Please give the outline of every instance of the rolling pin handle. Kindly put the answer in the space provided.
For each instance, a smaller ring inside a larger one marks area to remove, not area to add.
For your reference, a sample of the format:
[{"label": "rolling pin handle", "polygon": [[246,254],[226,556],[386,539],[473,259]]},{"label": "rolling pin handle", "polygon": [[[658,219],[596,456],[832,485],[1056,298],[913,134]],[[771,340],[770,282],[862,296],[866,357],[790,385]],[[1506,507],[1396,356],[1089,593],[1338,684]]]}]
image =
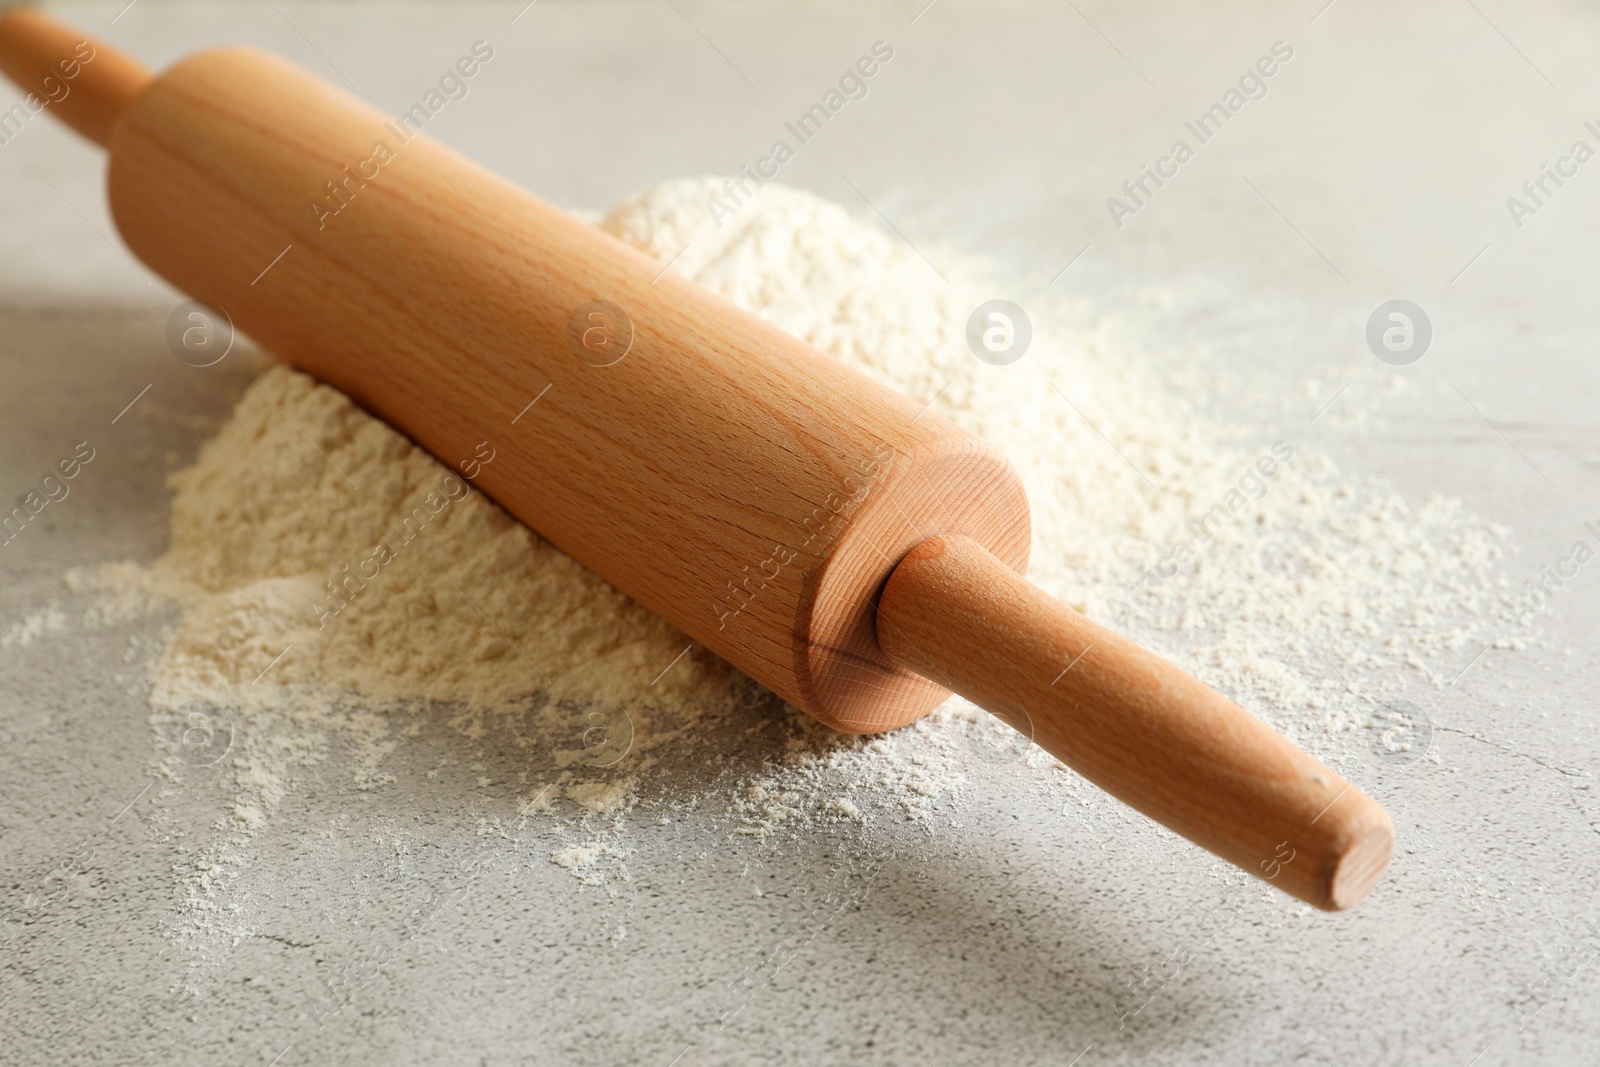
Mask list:
[{"label": "rolling pin handle", "polygon": [[26,103],[18,105],[34,112],[44,108],[91,141],[106,147],[117,119],[152,79],[148,70],[126,54],[87,37],[33,9],[19,6],[0,13],[0,71],[29,94]]},{"label": "rolling pin handle", "polygon": [[877,629],[881,647],[891,660],[953,690],[999,717],[1109,793],[1185,837],[1284,891],[1324,910],[1341,910],[1361,901],[1380,877],[1393,850],[1393,823],[1381,806],[1327,767],[1211,688],[1171,664],[1055,601],[969,538],[955,536],[929,539],[910,551],[890,575],[880,599]]},{"label": "rolling pin handle", "polygon": [[[802,460],[856,446],[862,425],[885,419],[911,445],[961,463],[963,490],[951,494],[934,475],[905,499],[973,529],[1026,530],[1027,506],[1012,468],[951,426],[917,425],[908,400],[825,360],[771,326],[683,287],[674,296],[654,287],[655,263],[422,139],[385,185],[390,195],[364,197],[361,216],[275,274],[276,285],[253,289],[262,264],[307,226],[306,213],[276,195],[285,187],[315,187],[329,159],[364,146],[386,117],[278,60],[239,51],[197,56],[162,76],[167,90],[128,110],[153,79],[135,60],[24,7],[0,13],[0,70],[25,90],[30,114],[45,109],[118,156],[108,186],[117,227],[138,256],[191,295],[246,312],[252,336],[353,397],[437,455],[456,456],[485,407],[469,388],[447,389],[448,405],[421,404],[470,364],[500,384],[570,372],[565,353],[512,354],[504,339],[558,330],[568,311],[549,299],[530,302],[518,285],[485,266],[483,247],[467,237],[492,215],[523,240],[562,258],[577,288],[624,289],[665,323],[655,359],[706,377],[660,395],[662,373],[631,364],[602,385],[572,377],[570,411],[622,409],[616,398],[634,394],[686,426],[693,423],[672,401],[709,418],[731,410],[767,425],[774,382],[791,391],[785,410],[813,411],[806,450],[758,438],[785,491],[761,496],[743,478],[727,487],[740,521],[703,521],[684,486],[668,492],[634,460],[658,445],[649,418],[616,419],[602,456],[572,445],[544,485],[558,489],[628,474],[627,493],[541,492],[501,474],[485,491],[563,548],[825,722],[880,727],[940,696],[907,670],[969,697],[1127,804],[1285,891],[1326,910],[1352,906],[1377,882],[1393,850],[1393,826],[1382,808],[1328,768],[1183,671],[1049,598],[979,543],[961,535],[927,540],[911,550],[888,577],[878,604],[877,641],[891,663],[869,667],[898,688],[816,684],[815,666],[870,605],[848,579],[863,572],[834,544],[830,611],[811,604],[799,630],[796,609],[756,615],[742,640],[720,640],[700,607],[680,609],[705,581],[687,552],[679,574],[663,573],[656,544],[701,541],[701,556],[745,560],[721,541],[746,518],[838,487],[835,470]],[[174,219],[196,216],[231,235],[222,251],[173,240]],[[410,211],[412,203],[458,182],[474,194],[449,217]],[[688,434],[673,455],[734,455],[727,441]],[[740,352],[782,353],[747,382]],[[744,442],[735,462],[706,460],[707,478],[754,463]],[[412,256],[340,255],[380,239]],[[487,325],[465,309],[501,307],[503,318]],[[870,538],[856,537],[859,558],[883,552]],[[867,661],[846,651],[840,660],[857,673]],[[591,535],[616,526],[606,552]],[[644,513],[677,525],[645,530]]]}]

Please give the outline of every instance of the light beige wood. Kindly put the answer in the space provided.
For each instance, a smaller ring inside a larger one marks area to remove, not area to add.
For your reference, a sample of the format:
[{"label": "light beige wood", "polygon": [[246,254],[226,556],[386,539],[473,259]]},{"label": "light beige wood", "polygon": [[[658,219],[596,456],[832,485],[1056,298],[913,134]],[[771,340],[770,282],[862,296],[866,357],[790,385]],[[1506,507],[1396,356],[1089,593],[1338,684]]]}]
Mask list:
[{"label": "light beige wood", "polygon": [[[877,647],[871,601],[892,567],[927,531],[964,531],[1020,568],[1031,540],[1025,496],[1010,464],[993,449],[931,412],[756,318],[425,137],[404,135],[394,120],[277,57],[246,49],[221,49],[187,58],[159,76],[121,115],[110,138],[109,192],[114,219],[131,249],[174,285],[217,307],[271,352],[337,387],[453,466],[485,442],[497,452],[476,485],[543,536],[709,648],[830,726],[862,733],[915,720],[944,697],[940,687],[888,661]],[[623,308],[636,335],[621,361],[596,367],[569,349],[569,324],[577,308],[597,299]],[[311,207],[331,181],[344,189],[345,204],[329,218]]]},{"label": "light beige wood", "polygon": [[97,144],[106,145],[114,120],[150,81],[149,71],[125,54],[101,45],[31,8],[15,8],[0,14],[0,72],[49,108],[51,114]]},{"label": "light beige wood", "polygon": [[1381,875],[1393,848],[1393,828],[1387,813],[1364,793],[1213,690],[1176,667],[1055,601],[969,538],[950,536],[931,539],[914,549],[892,573],[880,601],[879,637],[891,659],[937,680],[1001,718],[1100,787],[1187,838],[1318,908],[1347,908],[1363,898]]},{"label": "light beige wood", "polygon": [[[917,719],[957,687],[1136,806],[1257,874],[1276,861],[1274,883],[1323,907],[1344,907],[1364,894],[1386,861],[1392,831],[1381,808],[1195,680],[1056,604],[1022,580],[1030,541],[1028,506],[1016,473],[998,452],[937,415],[783,333],[292,65],[251,49],[201,52],[148,81],[133,61],[95,43],[104,78],[80,80],[69,122],[108,146],[111,211],[128,246],[173,284],[215,307],[277,356],[334,385],[453,467],[494,449],[476,484],[550,541],[811,715],[840,730],[875,733]],[[31,78],[72,33],[15,13],[0,19],[0,68]],[[1097,648],[1052,687],[1039,676],[1080,638]],[[1276,842],[1298,850],[1287,864]]]}]

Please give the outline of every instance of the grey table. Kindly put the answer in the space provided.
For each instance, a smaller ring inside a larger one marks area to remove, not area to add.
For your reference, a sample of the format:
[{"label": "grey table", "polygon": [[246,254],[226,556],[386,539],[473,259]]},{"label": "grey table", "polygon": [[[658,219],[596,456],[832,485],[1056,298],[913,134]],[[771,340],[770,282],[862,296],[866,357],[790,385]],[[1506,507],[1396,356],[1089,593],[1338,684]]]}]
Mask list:
[{"label": "grey table", "polygon": [[[1054,777],[972,766],[967,796],[931,822],[762,843],[734,835],[718,805],[670,805],[630,837],[629,879],[586,887],[515,842],[477,832],[500,799],[472,789],[465,769],[428,779],[454,743],[443,731],[396,755],[391,787],[358,793],[333,768],[287,799],[234,893],[254,931],[215,950],[201,970],[164,934],[178,906],[172,865],[206,840],[230,796],[224,782],[195,774],[154,819],[145,793],[155,752],[137,686],[92,629],[0,652],[0,899],[14,918],[0,952],[0,1062],[227,1062],[916,1063],[1587,1063],[1600,1054],[1595,883],[1600,856],[1593,693],[1600,597],[1585,571],[1550,613],[1540,647],[1464,677],[1439,714],[1442,763],[1401,774],[1366,765],[1362,780],[1395,814],[1403,845],[1379,893],[1349,916],[1321,917],[1266,893],[1224,893],[1210,858],[1098,797],[1069,806]],[[1361,326],[1377,303],[1404,296],[1427,308],[1437,337],[1405,405],[1377,400],[1362,432],[1311,426],[1305,446],[1414,495],[1445,491],[1512,527],[1517,582],[1600,517],[1598,333],[1590,297],[1600,274],[1600,162],[1582,168],[1520,220],[1506,202],[1600,117],[1595,13],[1559,3],[1061,5],[593,3],[230,5],[144,2],[63,7],[63,14],[155,64],[224,40],[269,46],[398,110],[475,38],[492,40],[501,58],[429,131],[565,207],[599,207],[667,177],[733,169],[876,38],[895,43],[893,75],[785,171],[785,179],[855,206],[854,182],[913,239],[982,254],[1041,288],[1080,253],[1065,283],[1109,308],[1133,303],[1146,283],[1208,279],[1216,301],[1148,313],[1149,343],[1199,341],[1262,388],[1210,400],[1217,417],[1250,426],[1305,425],[1318,406],[1295,387],[1309,376],[1332,382],[1370,365]],[[167,353],[162,330],[179,296],[144,278],[110,236],[97,152],[41,120],[0,148],[0,489],[19,492],[86,435],[100,446],[93,477],[4,555],[0,624],[40,608],[67,567],[159,555],[166,543],[164,474],[188,462],[249,379],[243,362],[197,377]],[[1105,202],[1279,39],[1295,52],[1256,100],[1118,228]],[[758,714],[672,771],[688,796],[778,753],[793,723]],[[1120,1025],[1117,996],[1153,966],[1164,973],[1147,1009]],[[110,635],[119,642],[156,640],[148,622]],[[109,422],[148,383],[138,414]]]}]

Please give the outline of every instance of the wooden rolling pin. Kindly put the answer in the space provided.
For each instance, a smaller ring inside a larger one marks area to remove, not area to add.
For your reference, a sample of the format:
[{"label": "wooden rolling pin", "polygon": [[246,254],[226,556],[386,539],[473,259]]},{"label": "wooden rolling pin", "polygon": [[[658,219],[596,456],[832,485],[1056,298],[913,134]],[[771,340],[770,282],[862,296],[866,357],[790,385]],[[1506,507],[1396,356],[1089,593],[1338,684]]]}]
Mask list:
[{"label": "wooden rolling pin", "polygon": [[1385,810],[1344,779],[1191,676],[1052,600],[1022,578],[1031,541],[1028,506],[1018,476],[1000,453],[932,412],[826,356],[280,58],[239,47],[202,52],[153,77],[131,59],[25,8],[0,17],[0,69],[76,130],[108,148],[110,208],[126,244],[172,284],[219,310],[276,356],[332,384],[454,467],[487,440],[498,453],[477,484],[520,520],[692,637],[820,721],[845,732],[879,732],[916,720],[956,690],[992,712],[1115,796],[1218,855],[1321,909],[1355,904],[1378,880],[1392,852],[1393,828]]}]

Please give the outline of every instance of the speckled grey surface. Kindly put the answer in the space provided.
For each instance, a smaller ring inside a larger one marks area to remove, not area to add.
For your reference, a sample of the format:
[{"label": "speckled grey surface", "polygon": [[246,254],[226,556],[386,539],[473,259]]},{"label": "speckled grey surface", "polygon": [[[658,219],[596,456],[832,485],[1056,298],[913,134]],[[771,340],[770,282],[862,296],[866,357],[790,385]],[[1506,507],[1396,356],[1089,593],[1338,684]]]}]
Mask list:
[{"label": "speckled grey surface", "polygon": [[[549,842],[479,837],[479,819],[505,800],[456,772],[427,776],[460,740],[434,727],[394,757],[390,787],[354,792],[335,752],[265,827],[238,897],[258,929],[196,969],[170,938],[178,863],[225,811],[231,792],[203,768],[159,784],[135,661],[157,636],[154,622],[68,632],[0,656],[0,1063],[874,1063],[1581,1064],[1600,1058],[1600,817],[1594,699],[1600,578],[1584,571],[1553,606],[1536,649],[1485,656],[1430,700],[1440,761],[1397,768],[1342,740],[1323,751],[1394,813],[1401,845],[1386,882],[1354,913],[1324,917],[1262,890],[1230,891],[1210,858],[1080,785],[1070,797],[1058,777],[972,765],[968,793],[932,821],[764,843],[733,835],[720,808],[677,801],[778,753],[794,724],[765,707],[675,761],[629,838],[631,880],[587,888],[544,860]],[[566,207],[597,207],[667,177],[732,169],[877,37],[895,42],[896,67],[784,177],[850,204],[853,181],[918,242],[980,252],[1039,287],[1089,244],[1063,282],[1109,306],[1148,306],[1148,333],[1284,385],[1284,403],[1214,395],[1213,411],[1245,427],[1292,427],[1303,447],[1419,495],[1451,493],[1514,530],[1508,571],[1518,583],[1600,518],[1600,342],[1591,297],[1600,273],[1600,178],[1583,169],[1517,229],[1504,202],[1595,119],[1600,20],[1568,5],[1332,3],[978,9],[944,0],[877,7],[546,3],[448,6],[172,5],[65,7],[67,17],[156,63],[223,40],[271,46],[398,109],[474,38],[492,40],[498,60],[437,135]],[[248,380],[242,357],[200,372],[171,358],[162,333],[177,296],[144,280],[108,242],[98,153],[39,121],[0,149],[0,493],[18,494],[83,439],[96,447],[94,464],[0,556],[0,626],[46,606],[68,567],[159,555],[166,541],[164,474],[187,462]],[[1339,401],[1375,408],[1360,434],[1308,423],[1325,400],[1290,392],[1308,375],[1330,382],[1369,360],[1360,332],[1371,308],[1398,295],[1421,302],[1436,324],[1435,350],[1407,373],[1438,387],[1404,408],[1356,390]],[[1120,231],[1103,204],[1275,40],[1294,46],[1294,64]],[[1202,277],[1219,295],[1203,306],[1138,305],[1141,288]],[[487,752],[492,778],[520,757]],[[1123,1020],[1131,983],[1148,1006]]]}]

